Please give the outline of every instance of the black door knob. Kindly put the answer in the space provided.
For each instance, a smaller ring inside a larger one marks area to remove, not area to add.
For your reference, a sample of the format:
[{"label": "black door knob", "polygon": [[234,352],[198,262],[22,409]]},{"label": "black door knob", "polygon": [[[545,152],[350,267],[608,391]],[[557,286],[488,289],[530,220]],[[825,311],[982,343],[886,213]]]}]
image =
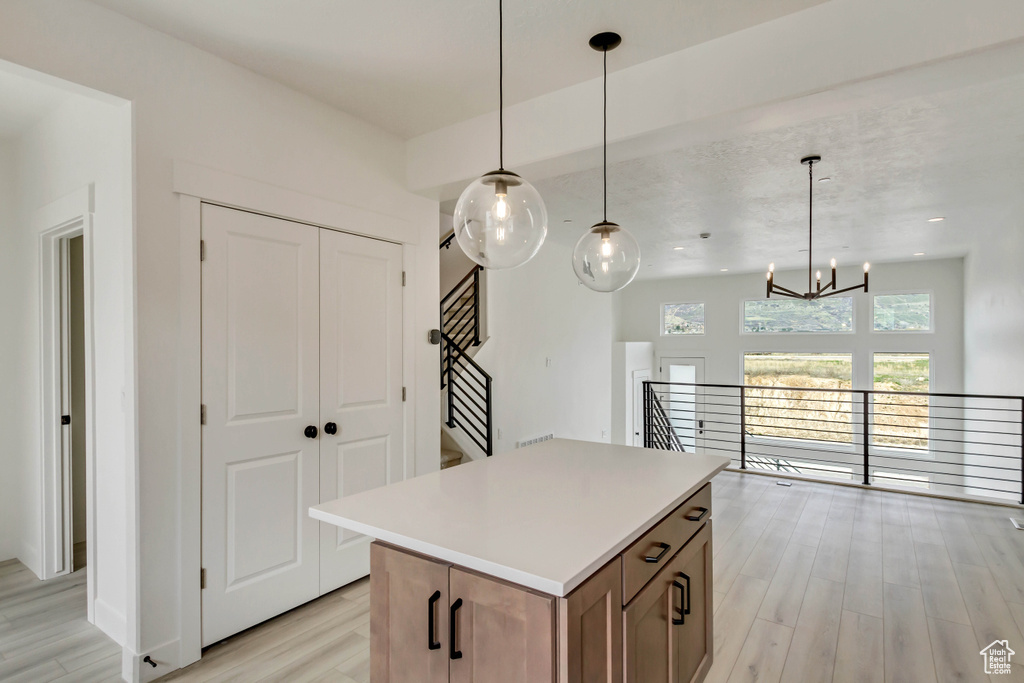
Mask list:
[{"label": "black door knob", "polygon": [[333,422],[329,422],[324,425],[324,432],[329,435],[333,435],[337,434],[337,424]]},{"label": "black door knob", "polygon": [[317,427],[313,425],[309,425],[304,429],[304,434],[307,438],[314,439],[318,436],[318,431]]}]

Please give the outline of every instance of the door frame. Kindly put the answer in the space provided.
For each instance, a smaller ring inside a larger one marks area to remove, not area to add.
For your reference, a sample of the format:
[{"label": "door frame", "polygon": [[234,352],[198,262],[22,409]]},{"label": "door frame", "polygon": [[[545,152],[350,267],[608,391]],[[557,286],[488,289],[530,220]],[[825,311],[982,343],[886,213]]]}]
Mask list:
[{"label": "door frame", "polygon": [[38,239],[40,296],[40,402],[41,456],[40,479],[42,508],[40,522],[40,565],[44,581],[72,571],[72,504],[70,434],[66,445],[60,418],[63,413],[62,399],[66,390],[66,329],[68,274],[68,240],[79,236],[83,237],[83,261],[86,434],[86,482],[87,610],[88,620],[94,623],[95,583],[95,460],[93,289],[93,186],[89,185],[37,210],[32,221]]},{"label": "door frame", "polygon": [[[419,388],[416,381],[418,347],[416,331],[425,325],[419,320],[418,294],[437,291],[426,280],[418,286],[420,251],[419,226],[399,217],[367,210],[182,161],[175,161],[173,190],[179,201],[179,288],[180,302],[177,435],[180,479],[178,515],[179,523],[179,610],[178,638],[148,650],[145,654],[180,668],[199,660],[202,654],[202,631],[200,574],[202,566],[201,486],[202,476],[200,406],[202,402],[201,263],[200,259],[201,205],[205,203],[401,244],[406,282],[403,293],[403,383],[411,399],[406,403],[403,454],[406,478],[428,470],[415,460],[417,431],[416,410],[418,389],[433,389],[434,383]],[[141,664],[142,654],[135,654],[132,668],[146,680],[150,680],[149,667]],[[431,319],[429,327],[436,327],[437,320]],[[430,348],[431,357],[436,357],[436,351]],[[436,220],[430,223],[436,233]],[[436,312],[436,301],[430,310]]]},{"label": "door frame", "polygon": [[653,378],[652,368],[648,367],[632,371],[631,376],[632,383],[631,428],[629,436],[628,434],[629,445],[643,447],[644,443],[644,422],[643,418],[644,408],[643,386],[640,387],[640,395],[637,394],[637,381],[651,381]]}]

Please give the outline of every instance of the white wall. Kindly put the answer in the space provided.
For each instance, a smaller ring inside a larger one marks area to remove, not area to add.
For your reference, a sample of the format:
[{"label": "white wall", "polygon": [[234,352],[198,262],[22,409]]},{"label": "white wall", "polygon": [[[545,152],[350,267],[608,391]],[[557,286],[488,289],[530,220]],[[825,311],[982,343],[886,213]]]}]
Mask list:
[{"label": "white wall", "polygon": [[611,437],[612,443],[630,445],[634,443],[634,431],[642,431],[642,423],[635,426],[635,399],[632,373],[649,369],[649,380],[657,380],[657,373],[654,355],[654,345],[650,342],[614,342],[613,347],[611,386],[612,394],[611,404],[612,416],[612,426]]},{"label": "white wall", "polygon": [[475,359],[493,378],[495,428],[503,433],[493,444],[496,454],[516,448],[516,442],[552,433],[555,437],[608,442],[611,425],[610,382],[612,327],[611,298],[580,286],[571,266],[571,246],[557,243],[549,238],[536,257],[523,266],[511,270],[489,271],[487,282],[488,340],[481,348]]},{"label": "white wall", "polygon": [[965,259],[964,276],[965,318],[965,389],[969,393],[1024,395],[1024,270],[1021,265],[1024,254],[1024,222],[1018,213],[1007,212],[994,218],[992,223],[979,231],[981,236]]},{"label": "white wall", "polygon": [[[9,350],[15,348],[20,329],[15,323],[14,308],[16,303],[10,294],[18,288],[14,275],[20,256],[15,250],[14,163],[12,143],[0,139],[0,320],[4,321],[0,328],[0,387],[16,386],[16,378],[19,373],[18,357]],[[0,505],[0,561],[16,558],[19,552],[21,537],[18,512],[21,500],[21,462],[17,455],[17,440],[10,437],[11,418],[17,411],[22,399],[13,392],[0,390],[0,434],[4,435],[0,440]]]},{"label": "white wall", "polygon": [[[933,333],[876,333],[871,330],[871,295],[854,293],[856,333],[850,334],[741,334],[741,307],[744,300],[765,298],[765,277],[762,273],[638,281],[616,295],[616,340],[621,341],[649,341],[654,343],[656,359],[664,356],[705,357],[705,381],[709,383],[742,384],[742,356],[744,352],[848,352],[854,355],[854,388],[870,388],[872,383],[872,352],[927,352],[931,354],[932,391],[959,392],[963,390],[963,260],[954,259],[900,263],[872,264],[869,294],[930,290],[933,296]],[[660,335],[661,303],[705,302],[706,335]],[[806,271],[777,272],[776,282],[788,286],[805,282]],[[862,277],[862,270],[858,267],[838,270],[838,286],[857,283]]]},{"label": "white wall", "polygon": [[3,417],[4,444],[21,463],[20,540],[19,559],[40,575],[41,450],[40,396],[39,241],[32,214],[44,206],[89,185],[94,185],[93,279],[94,361],[94,398],[97,552],[95,572],[96,623],[120,644],[126,639],[128,599],[128,490],[133,447],[123,396],[132,374],[131,279],[131,111],[127,105],[116,106],[77,95],[21,135],[15,143],[18,219],[10,247],[16,258],[8,275],[18,286],[0,294],[7,299],[8,317],[19,332],[6,348],[19,360],[17,376],[4,388],[19,399]]},{"label": "white wall", "polygon": [[180,560],[182,544],[197,530],[181,528],[179,506],[182,453],[178,441],[184,424],[194,425],[195,410],[179,410],[179,369],[192,352],[179,343],[182,309],[179,269],[179,201],[173,191],[173,161],[181,160],[407,221],[422,236],[411,265],[416,289],[414,358],[417,383],[411,396],[418,418],[411,433],[419,472],[437,468],[439,395],[437,388],[437,349],[427,342],[427,330],[437,326],[437,203],[408,193],[404,187],[405,143],[372,126],[234,65],[82,0],[7,0],[0,25],[0,58],[130,100],[134,119],[135,229],[133,236],[136,320],[134,345],[137,391],[126,396],[130,432],[138,431],[127,489],[115,493],[128,502],[128,654],[155,651],[172,667],[188,656],[179,649],[182,628]]}]

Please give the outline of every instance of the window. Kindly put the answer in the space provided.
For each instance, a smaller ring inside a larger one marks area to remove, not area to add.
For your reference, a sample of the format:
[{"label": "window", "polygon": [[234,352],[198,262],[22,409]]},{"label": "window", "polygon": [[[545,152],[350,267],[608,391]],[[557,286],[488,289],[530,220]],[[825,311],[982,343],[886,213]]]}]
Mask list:
[{"label": "window", "polygon": [[844,443],[853,443],[852,420],[852,354],[796,353],[746,353],[744,357],[744,384],[759,388],[746,390],[746,429],[752,435]]},{"label": "window", "polygon": [[[886,445],[899,448],[928,449],[929,405],[928,397],[898,394],[874,394],[872,429],[872,442],[877,445]],[[927,393],[930,388],[930,359],[927,353],[875,353],[873,365],[873,388],[879,391],[917,392]]]},{"label": "window", "polygon": [[853,333],[853,297],[834,297],[812,301],[786,299],[752,300],[744,302],[743,329],[744,333]]},{"label": "window", "polygon": [[927,293],[910,293],[908,294],[891,294],[874,296],[873,315],[873,330],[878,331],[889,331],[910,332],[931,331],[931,296]]},{"label": "window", "polygon": [[676,303],[663,305],[662,326],[662,335],[703,335],[705,331],[705,303]]}]

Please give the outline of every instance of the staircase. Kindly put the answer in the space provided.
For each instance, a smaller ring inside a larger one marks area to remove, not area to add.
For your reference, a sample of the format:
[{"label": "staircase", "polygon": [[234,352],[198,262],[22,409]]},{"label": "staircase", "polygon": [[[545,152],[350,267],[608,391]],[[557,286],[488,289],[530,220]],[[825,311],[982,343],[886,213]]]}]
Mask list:
[{"label": "staircase", "polygon": [[[493,454],[492,413],[492,377],[472,358],[481,343],[481,267],[475,265],[440,301],[441,333],[441,361],[440,384],[442,392],[442,438],[441,469],[460,464],[471,450],[488,457]],[[442,249],[450,248],[455,233],[440,243]]]}]

